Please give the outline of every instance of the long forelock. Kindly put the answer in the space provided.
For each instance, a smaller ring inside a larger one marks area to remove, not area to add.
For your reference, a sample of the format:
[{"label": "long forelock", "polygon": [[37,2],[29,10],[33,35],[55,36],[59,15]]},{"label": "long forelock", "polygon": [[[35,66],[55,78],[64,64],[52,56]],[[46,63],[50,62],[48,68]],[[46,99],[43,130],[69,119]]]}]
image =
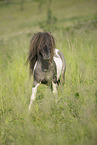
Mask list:
[{"label": "long forelock", "polygon": [[49,33],[45,32],[47,33],[39,33],[40,37],[39,38],[37,50],[37,54],[38,54],[40,50],[46,46],[47,46],[51,49],[51,53],[50,62],[54,54],[55,45],[55,41],[53,36],[48,32]]},{"label": "long forelock", "polygon": [[36,60],[37,62],[37,57],[39,53],[40,50],[46,46],[49,46],[51,49],[51,55],[50,62],[54,54],[55,45],[55,41],[53,36],[48,32],[42,33],[43,32],[38,32],[40,33],[35,34],[32,38],[30,45],[29,56],[28,55],[28,60],[30,63],[30,69],[33,71]]}]

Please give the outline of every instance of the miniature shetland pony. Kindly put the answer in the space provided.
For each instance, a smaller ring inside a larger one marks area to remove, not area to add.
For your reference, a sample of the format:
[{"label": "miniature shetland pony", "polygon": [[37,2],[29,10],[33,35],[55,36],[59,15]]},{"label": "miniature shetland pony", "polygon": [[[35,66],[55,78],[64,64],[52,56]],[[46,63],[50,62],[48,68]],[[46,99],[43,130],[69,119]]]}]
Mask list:
[{"label": "miniature shetland pony", "polygon": [[30,104],[29,106],[29,110],[30,110],[33,100],[35,100],[36,93],[37,91],[37,87],[41,84],[51,85],[53,90],[53,93],[56,93],[57,91],[57,86],[60,82],[61,80],[64,84],[65,80],[66,63],[63,54],[57,49],[55,49],[55,42],[54,37],[50,34],[52,33],[46,32],[40,32],[36,34],[33,35],[30,45],[30,48],[28,56],[27,62],[29,62],[30,70],[30,74],[34,75],[33,76],[33,81],[32,92]]}]

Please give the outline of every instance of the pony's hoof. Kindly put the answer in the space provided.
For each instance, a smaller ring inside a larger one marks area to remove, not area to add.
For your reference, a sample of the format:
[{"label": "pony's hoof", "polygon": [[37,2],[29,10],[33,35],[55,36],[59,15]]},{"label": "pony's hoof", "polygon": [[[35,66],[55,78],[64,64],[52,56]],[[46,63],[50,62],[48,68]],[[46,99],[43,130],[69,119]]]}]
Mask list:
[{"label": "pony's hoof", "polygon": [[31,110],[31,106],[29,106],[28,110],[30,111]]}]

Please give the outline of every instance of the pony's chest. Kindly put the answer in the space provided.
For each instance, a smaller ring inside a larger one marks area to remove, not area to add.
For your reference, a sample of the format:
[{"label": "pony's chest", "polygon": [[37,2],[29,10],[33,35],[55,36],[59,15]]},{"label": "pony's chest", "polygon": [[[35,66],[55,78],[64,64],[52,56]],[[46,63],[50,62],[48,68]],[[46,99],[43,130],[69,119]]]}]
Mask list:
[{"label": "pony's chest", "polygon": [[54,73],[53,70],[47,70],[49,71],[45,71],[44,74],[42,81],[44,82],[45,81],[49,82],[52,81],[53,77],[54,77]]},{"label": "pony's chest", "polygon": [[39,65],[37,63],[37,66],[34,73],[34,79],[37,80],[37,81],[45,84],[51,82],[54,78],[56,71],[54,66],[52,65],[50,65],[48,70],[44,69]]}]

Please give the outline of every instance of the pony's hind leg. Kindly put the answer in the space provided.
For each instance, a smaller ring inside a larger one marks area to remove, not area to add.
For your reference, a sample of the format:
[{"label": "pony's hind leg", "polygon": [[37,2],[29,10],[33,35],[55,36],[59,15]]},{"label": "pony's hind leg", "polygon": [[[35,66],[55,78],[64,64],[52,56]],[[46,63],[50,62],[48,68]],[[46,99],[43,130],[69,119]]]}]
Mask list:
[{"label": "pony's hind leg", "polygon": [[57,83],[52,82],[52,86],[53,92],[54,94],[58,93],[57,90]]},{"label": "pony's hind leg", "polygon": [[39,82],[35,87],[32,87],[32,93],[30,102],[29,109],[30,111],[33,100],[35,100],[36,93],[37,91],[37,87],[39,86]]}]

